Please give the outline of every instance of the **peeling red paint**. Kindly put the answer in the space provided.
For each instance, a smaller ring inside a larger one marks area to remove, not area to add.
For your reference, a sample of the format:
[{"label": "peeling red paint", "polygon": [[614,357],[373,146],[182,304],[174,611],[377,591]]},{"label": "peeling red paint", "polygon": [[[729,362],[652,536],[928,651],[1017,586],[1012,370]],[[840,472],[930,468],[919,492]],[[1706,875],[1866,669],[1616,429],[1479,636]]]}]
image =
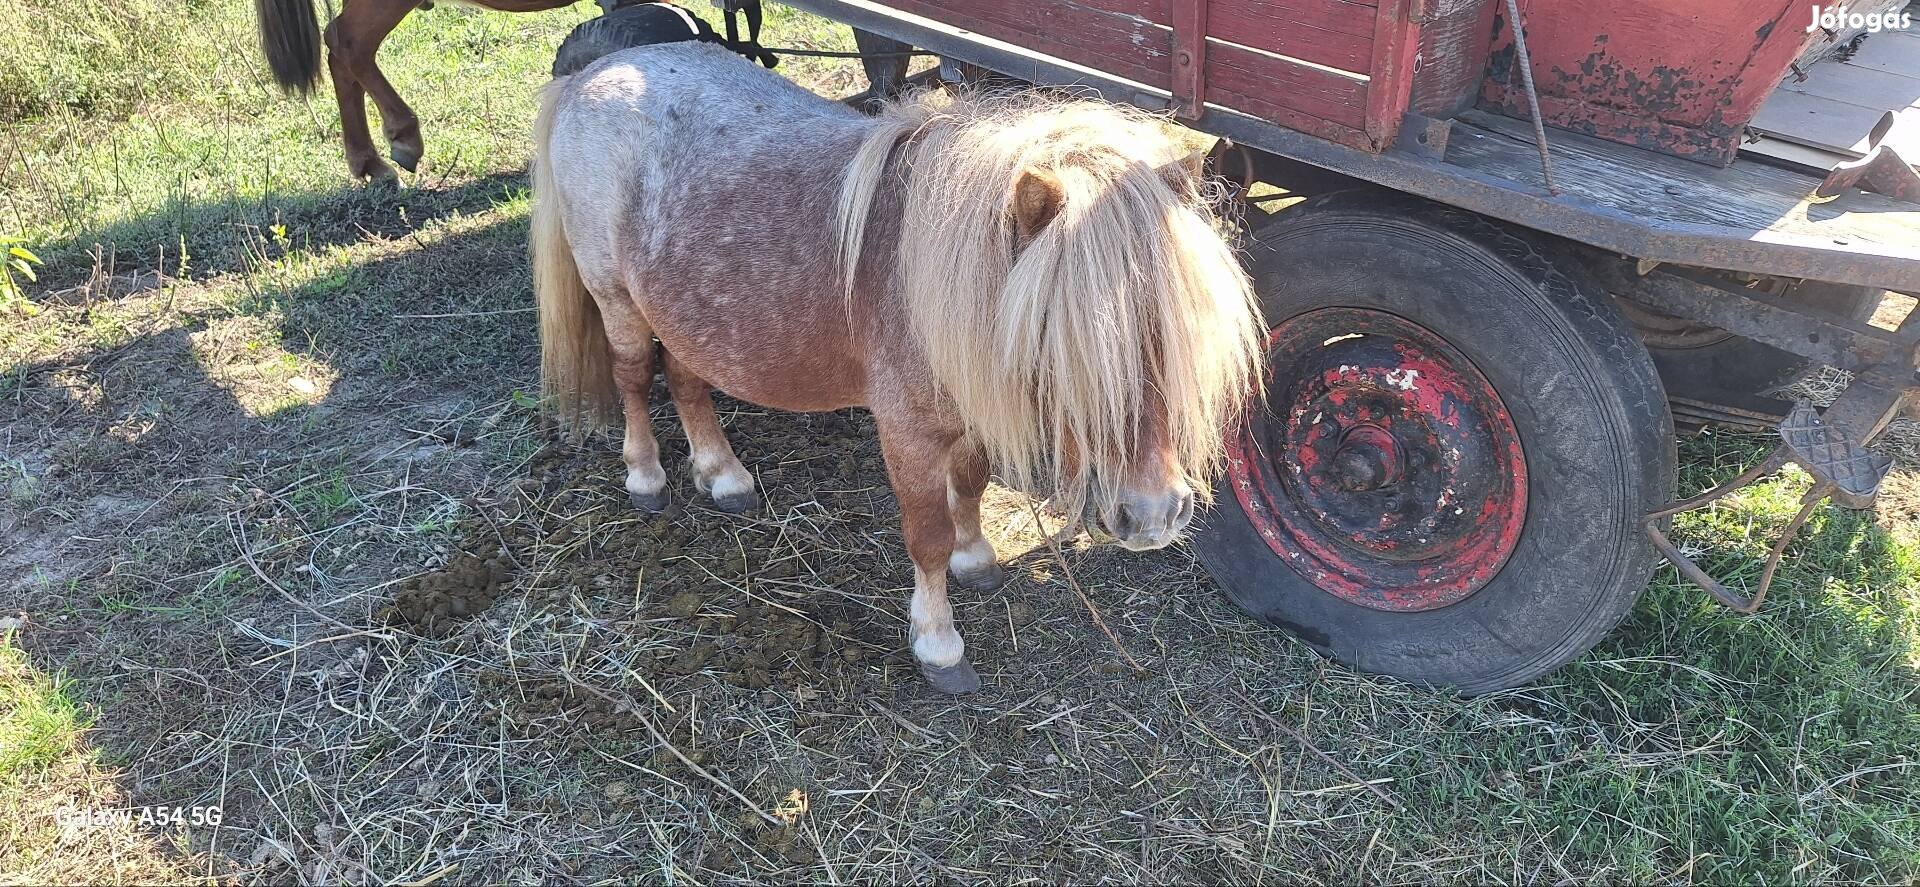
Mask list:
[{"label": "peeling red paint", "polygon": [[1468,597],[1495,575],[1515,547],[1525,523],[1527,478],[1525,459],[1517,431],[1491,385],[1465,357],[1432,333],[1391,313],[1334,307],[1302,315],[1273,330],[1268,339],[1267,409],[1252,411],[1229,438],[1229,476],[1235,495],[1269,547],[1320,588],[1355,603],[1381,610],[1418,611],[1446,606]]},{"label": "peeling red paint", "polygon": [[[1546,123],[1600,138],[1724,166],[1734,160],[1744,128],[1810,38],[1804,31],[1809,5],[1788,0],[1695,0],[1689,3],[1622,0],[1597,16],[1590,0],[1532,0],[1522,8],[1539,102]],[[1483,104],[1510,116],[1528,117],[1526,98],[1516,71],[1511,32],[1502,9],[1496,18],[1494,42],[1481,95]]]}]

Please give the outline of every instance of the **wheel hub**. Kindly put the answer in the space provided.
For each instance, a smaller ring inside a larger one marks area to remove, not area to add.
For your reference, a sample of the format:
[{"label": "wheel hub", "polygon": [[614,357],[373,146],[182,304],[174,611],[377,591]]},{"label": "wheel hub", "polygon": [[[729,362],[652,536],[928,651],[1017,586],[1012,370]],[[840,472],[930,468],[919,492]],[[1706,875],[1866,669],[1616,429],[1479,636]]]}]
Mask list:
[{"label": "wheel hub", "polygon": [[1467,598],[1497,574],[1518,541],[1526,510],[1526,463],[1512,419],[1487,379],[1459,352],[1433,332],[1396,315],[1365,309],[1329,308],[1303,314],[1274,329],[1268,341],[1268,380],[1264,408],[1256,405],[1231,439],[1229,471],[1236,494],[1268,545],[1297,571],[1331,594],[1370,608],[1394,611],[1434,610]]},{"label": "wheel hub", "polygon": [[1398,447],[1389,431],[1375,424],[1366,423],[1358,425],[1344,433],[1340,446],[1331,459],[1333,475],[1341,489],[1350,492],[1370,491],[1393,485],[1400,481]]}]

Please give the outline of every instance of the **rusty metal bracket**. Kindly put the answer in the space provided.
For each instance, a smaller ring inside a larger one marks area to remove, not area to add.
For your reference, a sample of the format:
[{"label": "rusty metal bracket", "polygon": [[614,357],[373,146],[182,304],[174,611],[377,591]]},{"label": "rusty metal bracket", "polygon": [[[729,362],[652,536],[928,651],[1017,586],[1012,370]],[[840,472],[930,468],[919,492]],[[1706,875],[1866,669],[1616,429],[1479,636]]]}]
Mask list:
[{"label": "rusty metal bracket", "polygon": [[1920,201],[1920,173],[1891,146],[1880,143],[1896,124],[1896,112],[1887,111],[1867,135],[1867,153],[1863,158],[1836,164],[1814,194],[1821,198],[1834,198],[1855,187],[1902,200]]},{"label": "rusty metal bracket", "polygon": [[1183,120],[1198,120],[1205,110],[1205,65],[1208,0],[1172,0],[1172,21],[1174,49],[1171,76],[1174,115]]},{"label": "rusty metal bracket", "polygon": [[1628,278],[1633,267],[1624,263],[1596,263],[1592,270],[1615,292],[1629,293],[1634,302],[1674,315],[1695,320],[1831,366],[1874,377],[1883,385],[1898,386],[1912,383],[1916,331],[1891,332],[1820,309],[1788,302],[1758,289],[1737,289],[1697,272],[1678,268],[1654,270],[1644,276]]},{"label": "rusty metal bracket", "polygon": [[[1892,463],[1890,458],[1875,454],[1848,440],[1845,433],[1825,424],[1810,402],[1800,401],[1780,425],[1782,445],[1761,462],[1711,490],[1648,514],[1643,526],[1654,546],[1684,576],[1734,611],[1750,614],[1756,612],[1765,600],[1785,550],[1820,504],[1831,497],[1839,505],[1852,508],[1869,507]],[[1798,463],[1814,477],[1815,482],[1802,498],[1802,506],[1771,547],[1755,591],[1744,597],[1716,580],[1673,544],[1660,527],[1661,520],[1676,514],[1700,508],[1747,487],[1790,463]]]},{"label": "rusty metal bracket", "polygon": [[1436,160],[1444,159],[1453,124],[1452,119],[1436,119],[1412,112],[1404,114],[1396,138],[1395,146],[1397,150]]}]

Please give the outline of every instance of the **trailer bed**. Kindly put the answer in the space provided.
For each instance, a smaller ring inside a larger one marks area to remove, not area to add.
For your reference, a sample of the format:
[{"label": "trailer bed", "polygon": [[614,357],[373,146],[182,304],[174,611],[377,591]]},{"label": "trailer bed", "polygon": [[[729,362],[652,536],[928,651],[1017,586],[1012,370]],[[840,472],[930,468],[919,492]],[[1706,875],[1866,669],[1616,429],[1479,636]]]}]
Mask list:
[{"label": "trailer bed", "polygon": [[[1409,193],[1639,259],[1879,287],[1911,294],[1920,292],[1920,206],[1857,191],[1823,203],[1810,198],[1820,179],[1748,161],[1720,168],[1560,130],[1549,131],[1559,194],[1548,194],[1541,177],[1539,160],[1524,122],[1474,111],[1455,121],[1444,156],[1393,147],[1377,153],[1287,126],[1275,120],[1212,103],[1192,126],[1249,146]],[[787,4],[1032,83],[1089,88],[1110,99],[1156,109],[1172,107],[1171,90],[1039,51],[1015,32],[996,38],[872,0],[789,0]]]}]

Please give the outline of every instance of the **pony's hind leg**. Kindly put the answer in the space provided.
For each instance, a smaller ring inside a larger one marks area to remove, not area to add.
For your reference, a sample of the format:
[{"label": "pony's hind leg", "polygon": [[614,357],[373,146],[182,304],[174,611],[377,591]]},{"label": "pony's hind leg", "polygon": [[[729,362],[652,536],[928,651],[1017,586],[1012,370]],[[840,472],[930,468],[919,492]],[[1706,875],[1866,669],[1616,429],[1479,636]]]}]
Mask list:
[{"label": "pony's hind leg", "polygon": [[999,563],[991,543],[985,538],[980,525],[980,502],[988,481],[989,467],[984,449],[970,441],[964,441],[952,447],[948,481],[948,505],[954,530],[954,547],[949,563],[954,579],[962,586],[974,591],[988,591],[999,587],[1006,581],[1007,572]]},{"label": "pony's hind leg", "polygon": [[965,643],[955,627],[947,590],[947,570],[955,549],[956,534],[949,502],[948,454],[957,436],[929,429],[914,416],[894,417],[877,413],[881,443],[890,482],[899,503],[903,533],[915,570],[915,584],[910,606],[910,646],[930,685],[945,693],[969,693],[979,688],[981,681],[965,655]]},{"label": "pony's hind leg", "polygon": [[650,423],[650,394],[655,375],[656,346],[650,329],[636,311],[608,310],[608,301],[598,300],[602,308],[602,317],[611,347],[613,377],[622,401],[625,423],[622,456],[627,470],[624,485],[633,506],[645,512],[657,513],[665,510],[669,502],[666,475],[659,461],[659,448]]},{"label": "pony's hind leg", "polygon": [[689,441],[690,455],[696,486],[713,496],[716,507],[730,513],[740,513],[759,507],[760,500],[752,478],[738,458],[718,422],[712,398],[712,385],[666,352],[665,360],[668,385]]}]

